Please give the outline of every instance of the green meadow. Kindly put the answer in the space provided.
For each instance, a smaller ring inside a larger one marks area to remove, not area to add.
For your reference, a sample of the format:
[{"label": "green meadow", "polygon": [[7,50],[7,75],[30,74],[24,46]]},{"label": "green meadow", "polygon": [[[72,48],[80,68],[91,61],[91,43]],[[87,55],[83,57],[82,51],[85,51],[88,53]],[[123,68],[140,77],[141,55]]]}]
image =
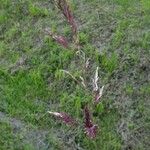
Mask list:
[{"label": "green meadow", "polygon": [[[150,146],[150,99],[149,101],[150,93],[150,0],[82,0],[78,1],[74,0],[69,0],[79,31],[79,41],[86,58],[90,58],[90,67],[87,73],[83,75],[84,61],[82,56],[77,55],[75,51],[71,48],[65,48],[59,44],[44,32],[45,28],[50,28],[53,32],[71,39],[71,30],[65,19],[60,12],[54,5],[53,0],[1,0],[0,3],[0,150],[148,150]],[[95,139],[88,139],[80,126],[74,128],[67,126],[47,113],[47,111],[66,112],[75,118],[77,117],[82,126],[83,118],[83,105],[88,102],[91,102],[92,98],[90,91],[92,87],[91,83],[95,73],[96,67],[99,67],[99,86],[105,86],[101,101],[92,113],[94,122],[99,126],[97,135]],[[84,75],[90,90],[85,90],[68,75],[61,70],[67,70],[77,79]]]}]

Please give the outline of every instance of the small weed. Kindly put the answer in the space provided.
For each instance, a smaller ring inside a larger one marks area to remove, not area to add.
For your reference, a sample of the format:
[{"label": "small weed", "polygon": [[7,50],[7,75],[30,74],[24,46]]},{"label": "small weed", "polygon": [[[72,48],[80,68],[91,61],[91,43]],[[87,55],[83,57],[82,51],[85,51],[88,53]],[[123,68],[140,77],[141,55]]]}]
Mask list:
[{"label": "small weed", "polygon": [[79,39],[81,46],[83,44],[87,44],[89,42],[89,38],[88,35],[82,32],[80,32],[79,35]]},{"label": "small weed", "polygon": [[32,16],[36,17],[41,16],[42,17],[50,15],[49,14],[48,10],[43,8],[37,7],[39,6],[33,5],[31,2],[29,5],[29,12]]},{"label": "small weed", "polygon": [[131,94],[133,94],[134,90],[132,85],[126,85],[125,89],[126,93],[130,95]]},{"label": "small weed", "polygon": [[108,72],[110,75],[118,66],[118,60],[119,62],[118,57],[116,53],[112,53],[112,55],[111,56],[107,56],[106,52],[105,54],[100,55],[99,58],[100,64],[104,70]]}]

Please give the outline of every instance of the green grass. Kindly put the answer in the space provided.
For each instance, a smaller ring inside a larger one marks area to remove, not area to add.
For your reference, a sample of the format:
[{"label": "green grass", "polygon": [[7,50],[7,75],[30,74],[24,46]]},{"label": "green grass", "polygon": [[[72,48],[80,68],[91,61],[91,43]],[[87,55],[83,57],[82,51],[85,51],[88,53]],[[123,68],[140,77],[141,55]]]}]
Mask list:
[{"label": "green grass", "polygon": [[3,149],[9,149],[13,146],[15,145],[13,143],[17,142],[13,139],[15,138],[13,134],[12,129],[7,123],[0,123],[0,129],[1,133],[0,137],[1,141],[0,139],[0,146],[1,144],[0,148]]},{"label": "green grass", "polygon": [[[81,0],[80,2],[72,0],[71,5],[73,9],[80,28],[79,37],[82,48],[87,57],[91,58],[90,65],[90,69],[85,76],[83,66],[83,58],[76,55],[72,49],[65,49],[59,45],[44,33],[44,29],[48,27],[55,32],[66,36],[70,38],[70,29],[64,20],[51,2],[39,0],[30,0],[20,1],[2,0],[0,8],[0,104],[0,112],[2,112],[11,119],[16,118],[27,126],[31,126],[28,132],[24,131],[17,134],[14,130],[9,121],[7,122],[2,118],[0,121],[0,149],[19,149],[20,145],[22,149],[30,150],[37,149],[35,142],[38,138],[33,134],[34,142],[26,139],[34,129],[41,134],[44,132],[48,133],[46,137],[41,137],[45,144],[38,149],[78,149],[77,147],[88,150],[97,149],[107,150],[136,149],[144,150],[148,148],[148,140],[149,118],[148,100],[150,91],[148,83],[148,78],[150,45],[149,41],[150,35],[149,29],[150,23],[150,17],[149,12],[150,8],[150,4],[148,0],[133,0],[132,2],[128,0]],[[91,80],[94,75],[97,65],[99,68],[100,86],[105,85],[102,103],[97,106],[93,112],[94,120],[99,126],[99,132],[97,138],[93,140],[88,139],[81,128],[72,129],[58,122],[46,113],[48,110],[55,111],[64,111],[79,119],[82,124],[83,113],[82,110],[84,104],[92,101],[91,90]],[[78,79],[81,75],[87,79],[89,87],[88,92],[75,83],[73,79],[61,71],[61,69],[67,70]],[[20,64],[18,63],[21,58],[25,58],[24,62]],[[120,127],[124,121],[124,126]]]}]

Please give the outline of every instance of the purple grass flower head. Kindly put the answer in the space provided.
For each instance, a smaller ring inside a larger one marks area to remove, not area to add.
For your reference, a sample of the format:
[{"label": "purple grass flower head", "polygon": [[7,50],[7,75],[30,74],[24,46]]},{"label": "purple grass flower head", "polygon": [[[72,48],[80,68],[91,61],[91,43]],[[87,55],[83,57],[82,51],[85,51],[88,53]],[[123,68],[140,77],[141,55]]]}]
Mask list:
[{"label": "purple grass flower head", "polygon": [[65,37],[58,35],[57,35],[48,29],[45,29],[45,32],[49,35],[58,43],[64,47],[66,48],[70,47],[67,45],[69,45],[68,41]]},{"label": "purple grass flower head", "polygon": [[48,113],[54,116],[62,121],[67,125],[72,125],[72,126],[77,124],[76,120],[75,120],[70,116],[67,114],[63,112],[58,113],[60,112],[54,112],[48,111]]},{"label": "purple grass flower head", "polygon": [[98,128],[98,126],[92,123],[91,116],[90,112],[87,106],[85,106],[84,111],[84,118],[85,116],[84,124],[85,132],[88,137],[92,139],[96,137],[97,132]]},{"label": "purple grass flower head", "polygon": [[68,46],[68,42],[66,38],[62,36],[55,35],[51,36],[54,37],[52,38],[56,40],[55,41],[61,45],[63,45],[66,49]]},{"label": "purple grass flower head", "polygon": [[78,43],[77,30],[77,25],[74,18],[73,14],[71,10],[68,2],[66,1],[68,0],[55,0],[56,4],[56,5],[58,8],[62,13],[66,19],[71,28],[73,34],[73,38],[74,42]]},{"label": "purple grass flower head", "polygon": [[56,0],[57,7],[61,10],[63,14],[66,18],[68,22],[72,28],[73,33],[75,34],[77,31],[77,27],[75,22],[74,17],[72,13],[69,5],[67,1],[65,0]]}]

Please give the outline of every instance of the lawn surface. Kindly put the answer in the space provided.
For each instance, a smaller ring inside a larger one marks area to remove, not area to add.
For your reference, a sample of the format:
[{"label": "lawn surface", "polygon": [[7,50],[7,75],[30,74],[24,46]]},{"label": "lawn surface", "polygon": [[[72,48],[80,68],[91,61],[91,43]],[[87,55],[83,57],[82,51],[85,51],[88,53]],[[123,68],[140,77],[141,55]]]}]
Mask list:
[{"label": "lawn surface", "polygon": [[87,138],[79,126],[73,129],[61,123],[45,112],[50,111],[63,111],[68,113],[82,121],[83,114],[82,109],[84,104],[92,99],[90,92],[85,90],[71,79],[72,78],[61,71],[63,69],[68,71],[77,78],[83,75],[83,59],[79,56],[70,48],[67,49],[58,44],[44,32],[45,28],[49,28],[58,34],[70,37],[70,28],[61,14],[56,8],[51,0],[1,0],[0,5],[0,149],[5,150],[39,150],[97,150],[148,150],[150,146],[150,98],[150,20],[150,0],[144,0],[71,0],[70,3],[78,26],[80,42],[83,50],[87,57],[91,58],[90,64],[90,68],[86,76],[89,86],[91,90],[91,81],[94,76],[96,67],[99,67],[100,86],[105,85],[102,101],[93,112],[94,120],[99,127],[99,131],[96,139],[92,140]]}]

